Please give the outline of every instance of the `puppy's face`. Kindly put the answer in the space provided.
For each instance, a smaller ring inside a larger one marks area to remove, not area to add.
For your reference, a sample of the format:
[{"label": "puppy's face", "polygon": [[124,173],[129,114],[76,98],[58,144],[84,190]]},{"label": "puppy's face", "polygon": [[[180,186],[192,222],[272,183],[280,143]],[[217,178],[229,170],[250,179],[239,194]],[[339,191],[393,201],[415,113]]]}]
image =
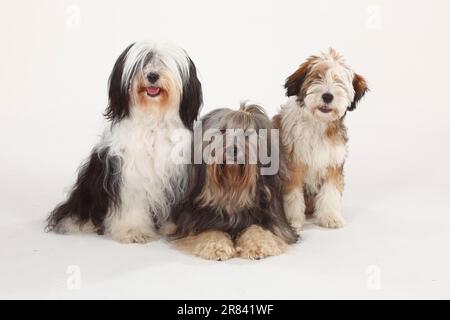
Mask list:
[{"label": "puppy's face", "polygon": [[353,73],[348,69],[336,61],[330,60],[321,60],[311,66],[311,69],[304,83],[305,89],[303,101],[307,110],[312,113],[315,117],[325,121],[333,121],[343,116],[347,108],[352,102],[354,97],[354,93],[352,85],[352,79]]},{"label": "puppy's face", "polygon": [[353,110],[360,98],[364,95],[367,90],[367,86],[365,80],[360,76],[354,73],[343,61],[342,57],[333,50],[330,50],[330,52],[319,57],[315,56],[311,57],[293,74],[287,79],[285,87],[286,87],[288,96],[297,95],[299,101],[302,105],[311,115],[320,120],[325,122],[334,121],[343,117],[347,110]]}]

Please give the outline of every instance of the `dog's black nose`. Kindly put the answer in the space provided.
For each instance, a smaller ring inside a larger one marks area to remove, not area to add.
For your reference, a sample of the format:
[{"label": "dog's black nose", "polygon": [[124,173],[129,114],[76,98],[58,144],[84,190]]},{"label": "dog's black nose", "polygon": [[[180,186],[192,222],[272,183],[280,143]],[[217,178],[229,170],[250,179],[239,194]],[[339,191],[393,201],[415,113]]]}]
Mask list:
[{"label": "dog's black nose", "polygon": [[322,96],[322,98],[325,103],[329,103],[332,102],[332,101],[334,97],[331,93],[324,93]]},{"label": "dog's black nose", "polygon": [[159,78],[159,74],[152,72],[148,74],[147,78],[150,83],[152,83],[156,82]]}]

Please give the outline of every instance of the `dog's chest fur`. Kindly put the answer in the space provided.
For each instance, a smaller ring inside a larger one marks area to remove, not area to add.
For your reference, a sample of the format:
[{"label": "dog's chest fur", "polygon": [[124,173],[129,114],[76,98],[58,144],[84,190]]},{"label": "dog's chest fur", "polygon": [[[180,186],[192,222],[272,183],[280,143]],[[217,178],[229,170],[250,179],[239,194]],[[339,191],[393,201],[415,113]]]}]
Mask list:
[{"label": "dog's chest fur", "polygon": [[339,168],[344,164],[347,152],[346,143],[346,132],[345,128],[341,122],[330,124],[318,121],[295,103],[284,106],[281,113],[281,119],[282,127],[281,136],[282,144],[288,149],[288,160],[291,166],[295,167],[303,165],[306,169],[304,174],[303,181],[307,191],[314,193],[318,192],[324,179],[330,167]]},{"label": "dog's chest fur", "polygon": [[[121,170],[122,186],[122,197],[125,201],[124,205],[132,207],[139,203],[147,203],[148,210],[161,218],[166,218],[173,203],[180,199],[186,183],[186,166],[174,160],[174,150],[179,146],[181,150],[184,143],[186,148],[190,148],[191,132],[183,126],[181,120],[177,117],[157,121],[153,118],[141,114],[122,121],[111,128],[104,137],[103,144],[109,146],[111,155],[119,156],[122,162]],[[176,139],[179,135],[185,138],[182,142]]]}]

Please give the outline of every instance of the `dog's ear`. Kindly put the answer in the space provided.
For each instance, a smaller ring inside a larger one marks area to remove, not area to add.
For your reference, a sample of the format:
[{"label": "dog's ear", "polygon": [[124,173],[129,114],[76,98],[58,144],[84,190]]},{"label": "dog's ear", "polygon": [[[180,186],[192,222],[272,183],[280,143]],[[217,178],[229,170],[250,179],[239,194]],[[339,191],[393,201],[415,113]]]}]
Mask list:
[{"label": "dog's ear", "polygon": [[287,78],[284,86],[286,90],[286,94],[288,97],[298,95],[301,89],[303,83],[305,79],[310,68],[310,60],[309,60],[304,63],[291,75]]},{"label": "dog's ear", "polygon": [[194,120],[196,120],[201,108],[203,101],[202,88],[201,83],[198,78],[196,69],[195,65],[189,57],[189,77],[183,80],[183,92],[181,100],[179,114],[180,112],[180,117],[184,125],[188,128],[192,130]]},{"label": "dog's ear", "polygon": [[369,89],[366,80],[360,75],[355,73],[354,75],[353,82],[353,87],[355,92],[354,99],[350,106],[349,108],[348,106],[348,110],[351,111],[355,110],[356,107],[358,103],[365,94]]},{"label": "dog's ear", "polygon": [[128,52],[134,44],[132,44],[124,50],[115,63],[113,69],[109,78],[108,91],[109,97],[108,106],[104,114],[107,119],[113,121],[118,121],[128,116],[130,111],[129,108],[130,94],[128,84],[123,83],[123,75],[124,67],[127,57]]}]

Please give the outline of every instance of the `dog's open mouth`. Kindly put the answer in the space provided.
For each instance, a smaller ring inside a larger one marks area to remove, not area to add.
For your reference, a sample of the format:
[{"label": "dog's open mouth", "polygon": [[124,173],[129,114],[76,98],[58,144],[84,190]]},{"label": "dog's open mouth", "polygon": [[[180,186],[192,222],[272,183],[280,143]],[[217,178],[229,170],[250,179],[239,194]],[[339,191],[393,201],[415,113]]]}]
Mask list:
[{"label": "dog's open mouth", "polygon": [[323,106],[318,108],[322,113],[329,113],[333,111],[332,109],[326,106]]},{"label": "dog's open mouth", "polygon": [[146,91],[147,95],[153,98],[159,96],[161,92],[161,88],[159,87],[153,86],[149,86],[151,87],[146,87]]}]

